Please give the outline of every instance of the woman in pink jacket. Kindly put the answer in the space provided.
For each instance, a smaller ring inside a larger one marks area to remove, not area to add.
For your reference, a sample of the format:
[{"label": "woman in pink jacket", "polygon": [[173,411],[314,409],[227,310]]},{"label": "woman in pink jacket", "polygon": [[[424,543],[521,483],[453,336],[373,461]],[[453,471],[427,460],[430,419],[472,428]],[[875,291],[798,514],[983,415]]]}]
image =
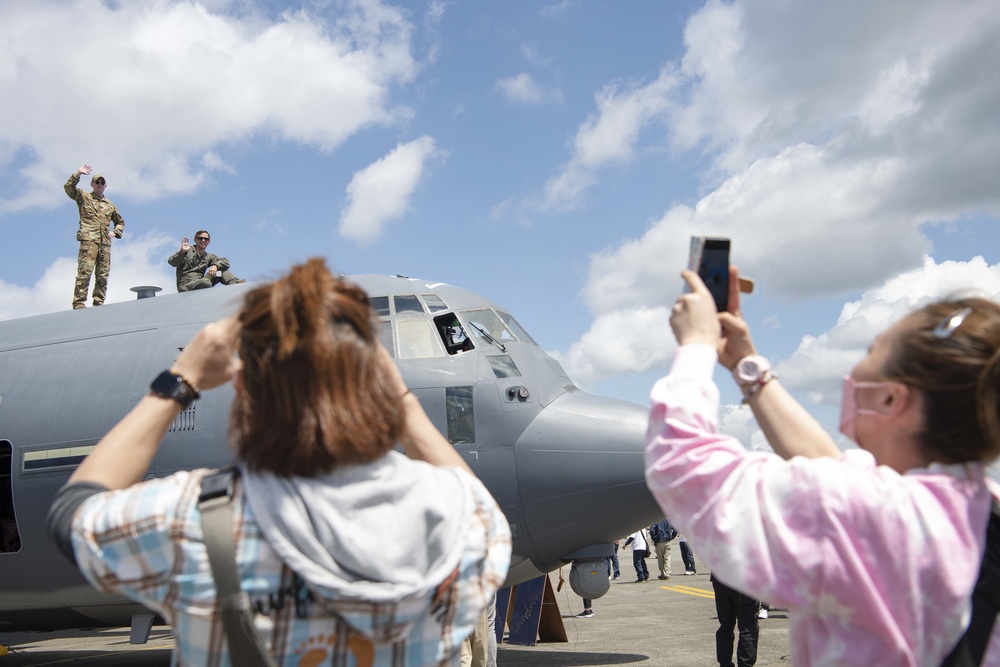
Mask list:
[{"label": "woman in pink jacket", "polygon": [[[984,625],[967,633],[989,524],[997,491],[983,469],[1000,454],[1000,304],[971,297],[934,302],[908,315],[881,334],[845,381],[840,430],[861,446],[842,453],[814,419],[783,389],[765,359],[757,356],[746,324],[740,315],[736,268],[731,268],[729,312],[716,313],[714,301],[696,273],[683,272],[692,290],[676,302],[669,321],[680,345],[669,374],[654,386],[646,452],[647,482],[662,507],[721,579],[744,592],[790,610],[792,653],[794,665],[921,665],[962,664],[1000,665],[1000,623],[994,624],[996,608],[973,617]],[[716,360],[732,372],[776,454],[748,451],[734,438],[718,433],[718,389],[711,380]]]}]

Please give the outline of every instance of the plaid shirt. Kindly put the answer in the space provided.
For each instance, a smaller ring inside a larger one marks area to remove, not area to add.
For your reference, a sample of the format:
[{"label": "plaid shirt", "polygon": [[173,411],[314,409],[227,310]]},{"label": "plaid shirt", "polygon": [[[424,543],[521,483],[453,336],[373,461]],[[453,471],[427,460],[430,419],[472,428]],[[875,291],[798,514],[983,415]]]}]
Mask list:
[{"label": "plaid shirt", "polygon": [[[457,665],[460,642],[472,631],[481,612],[506,576],[510,558],[510,532],[505,517],[480,481],[464,472],[460,475],[473,499],[474,510],[465,519],[465,546],[454,578],[438,587],[436,599],[377,605],[359,600],[323,600],[312,595],[299,578],[279,560],[264,538],[238,483],[233,502],[237,555],[243,588],[257,611],[256,625],[280,666],[362,666]],[[128,597],[159,613],[174,629],[177,643],[172,664],[227,667],[231,664],[216,598],[216,589],[204,544],[200,512],[197,507],[201,481],[209,471],[203,469],[177,473],[120,490],[94,495],[83,504],[73,519],[73,546],[80,570],[99,591]],[[391,644],[375,644],[351,628],[351,618],[416,617],[404,638]]]}]

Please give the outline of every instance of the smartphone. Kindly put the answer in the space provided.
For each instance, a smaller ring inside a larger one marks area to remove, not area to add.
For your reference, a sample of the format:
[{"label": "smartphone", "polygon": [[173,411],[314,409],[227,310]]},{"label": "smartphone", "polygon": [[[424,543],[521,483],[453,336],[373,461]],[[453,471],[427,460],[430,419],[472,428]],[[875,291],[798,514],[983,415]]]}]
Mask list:
[{"label": "smartphone", "polygon": [[718,312],[726,311],[728,304],[730,239],[718,237],[704,237],[692,236],[691,241],[691,249],[689,261],[689,269],[698,273],[712,295]]}]

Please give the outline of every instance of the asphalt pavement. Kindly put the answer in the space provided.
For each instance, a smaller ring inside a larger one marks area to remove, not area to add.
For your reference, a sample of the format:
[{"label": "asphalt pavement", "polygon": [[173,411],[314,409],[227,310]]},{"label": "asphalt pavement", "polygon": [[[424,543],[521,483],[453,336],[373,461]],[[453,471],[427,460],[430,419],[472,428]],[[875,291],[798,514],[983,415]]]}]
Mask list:
[{"label": "asphalt pavement", "polygon": [[[636,584],[628,552],[621,561],[622,579],[612,582],[609,593],[593,602],[593,618],[575,617],[583,609],[582,600],[571,591],[568,581],[555,596],[568,642],[541,642],[533,646],[500,645],[497,663],[502,667],[583,667],[638,664],[653,666],[709,667],[715,664],[715,632],[718,626],[711,583],[706,570],[691,576],[684,575],[676,549],[673,550],[673,576],[667,581],[656,580],[655,558],[648,559],[653,579]],[[104,630],[0,634],[0,644],[10,645],[14,652],[0,656],[0,667],[71,665],[78,667],[168,667],[173,637],[168,627],[155,627],[147,645],[130,645],[128,628]],[[768,619],[760,621],[757,665],[763,667],[791,665],[787,611],[771,610]],[[559,572],[550,574],[553,585],[558,586]]]}]

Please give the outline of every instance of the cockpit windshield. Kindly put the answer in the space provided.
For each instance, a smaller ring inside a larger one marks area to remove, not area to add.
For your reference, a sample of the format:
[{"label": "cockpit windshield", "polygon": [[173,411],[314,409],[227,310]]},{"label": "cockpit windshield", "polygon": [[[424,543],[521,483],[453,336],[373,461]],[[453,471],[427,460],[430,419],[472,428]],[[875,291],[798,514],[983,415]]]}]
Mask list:
[{"label": "cockpit windshield", "polygon": [[505,312],[486,308],[459,312],[459,315],[466,324],[466,331],[477,340],[491,344],[503,349],[507,343],[519,341],[533,344],[537,344],[516,321],[512,316]]}]

